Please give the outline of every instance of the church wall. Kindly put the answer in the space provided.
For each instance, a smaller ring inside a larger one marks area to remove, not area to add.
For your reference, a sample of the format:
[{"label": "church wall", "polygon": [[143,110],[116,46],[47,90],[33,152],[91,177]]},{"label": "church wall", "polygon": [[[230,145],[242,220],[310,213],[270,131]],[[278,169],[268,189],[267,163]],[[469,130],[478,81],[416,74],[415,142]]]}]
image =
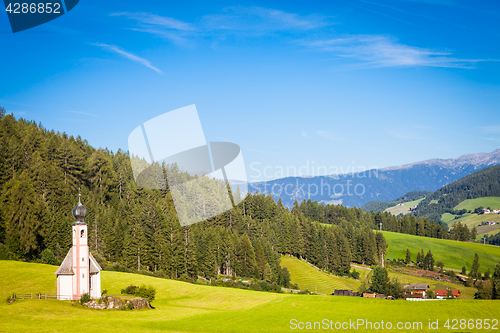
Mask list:
[{"label": "church wall", "polygon": [[73,276],[71,275],[59,275],[57,278],[57,289],[58,287],[57,294],[59,299],[64,300],[71,300],[72,298],[72,284]]},{"label": "church wall", "polygon": [[100,272],[96,274],[92,274],[91,277],[92,281],[91,282],[91,289],[90,294],[91,298],[96,299],[101,297],[101,293],[100,291],[101,289]]}]

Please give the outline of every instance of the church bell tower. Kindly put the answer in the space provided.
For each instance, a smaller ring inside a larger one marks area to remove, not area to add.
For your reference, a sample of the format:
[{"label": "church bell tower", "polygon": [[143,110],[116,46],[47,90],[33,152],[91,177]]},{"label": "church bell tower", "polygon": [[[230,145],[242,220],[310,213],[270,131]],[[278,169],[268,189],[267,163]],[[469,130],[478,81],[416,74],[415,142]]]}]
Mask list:
[{"label": "church bell tower", "polygon": [[84,220],[84,219],[87,214],[87,209],[81,204],[80,195],[79,193],[79,203],[73,208],[72,213],[76,220],[72,227],[72,269],[75,275],[73,277],[73,299],[78,299],[85,293],[90,293],[90,288],[89,284],[90,278],[90,263],[88,241],[88,227]]}]

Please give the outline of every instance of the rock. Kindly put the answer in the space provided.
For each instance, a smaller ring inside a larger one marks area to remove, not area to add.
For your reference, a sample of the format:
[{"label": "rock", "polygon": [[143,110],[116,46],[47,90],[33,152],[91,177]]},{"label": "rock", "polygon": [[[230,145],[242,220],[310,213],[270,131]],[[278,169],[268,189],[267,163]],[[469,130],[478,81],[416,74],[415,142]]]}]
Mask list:
[{"label": "rock", "polygon": [[92,300],[83,304],[83,305],[93,309],[117,309],[121,310],[130,309],[130,310],[135,309],[146,309],[151,308],[151,306],[148,299],[139,298],[131,300],[127,300],[125,304],[123,300],[109,296],[108,297],[102,296],[100,302]]},{"label": "rock", "polygon": [[133,307],[133,309],[146,309],[151,308],[150,304],[148,299],[144,299],[141,298],[137,299],[133,299],[132,301]]}]

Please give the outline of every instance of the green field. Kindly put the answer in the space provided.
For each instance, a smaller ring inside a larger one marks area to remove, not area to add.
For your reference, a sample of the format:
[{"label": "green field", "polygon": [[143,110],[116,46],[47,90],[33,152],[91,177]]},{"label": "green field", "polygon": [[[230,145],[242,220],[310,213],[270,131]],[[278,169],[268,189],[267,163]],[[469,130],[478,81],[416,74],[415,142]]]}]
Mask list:
[{"label": "green field", "polygon": [[[499,301],[462,300],[429,302],[414,302],[359,298],[355,297],[315,296],[258,292],[238,289],[196,285],[176,281],[126,273],[103,271],[102,276],[103,288],[116,294],[126,285],[143,283],[155,286],[157,290],[157,298],[153,303],[155,309],[130,311],[110,310],[93,310],[74,305],[69,301],[45,300],[21,300],[9,305],[3,300],[0,304],[0,331],[5,332],[187,332],[290,332],[290,322],[293,318],[301,322],[319,322],[323,320],[344,321],[363,319],[372,322],[389,321],[395,325],[399,322],[422,322],[423,331],[428,331],[428,320],[438,320],[442,331],[445,320],[455,318],[491,319],[500,317]],[[17,262],[0,261],[1,297],[13,292],[55,292],[55,266]],[[403,330],[387,330],[381,329],[377,332],[398,332]],[[371,332],[361,325],[357,331]]]},{"label": "green field", "polygon": [[361,283],[353,279],[340,277],[328,274],[317,269],[303,261],[300,260],[294,257],[282,256],[281,261],[281,266],[286,267],[290,273],[292,283],[297,284],[301,290],[308,290],[312,292],[316,292],[322,294],[329,294],[333,293],[335,289],[346,289],[357,290]]},{"label": "green field", "polygon": [[500,209],[500,197],[480,197],[482,198],[470,199],[464,200],[455,207],[454,208],[455,210],[459,210],[463,209],[472,210],[472,211],[476,208],[481,207],[481,206],[485,208],[489,207],[492,209]]},{"label": "green field", "polygon": [[416,200],[404,203],[404,206],[394,206],[386,209],[385,211],[390,213],[393,215],[406,214],[410,212],[410,207],[414,207],[414,206],[419,204],[424,198],[421,198]]},{"label": "green field", "polygon": [[484,245],[476,243],[462,242],[424,237],[410,235],[384,231],[384,236],[388,244],[387,259],[404,259],[406,255],[406,249],[409,248],[412,256],[412,261],[416,261],[417,252],[424,248],[425,254],[429,249],[432,252],[435,260],[442,260],[446,268],[461,270],[464,265],[469,272],[475,253],[479,254],[480,271],[484,273],[489,267],[492,272],[495,267],[500,261],[500,247],[491,245]]},{"label": "green field", "polygon": [[462,217],[458,219],[454,219],[455,215],[447,213],[442,215],[442,220],[446,223],[451,227],[452,223],[459,222],[466,225],[470,228],[477,227],[483,222],[500,222],[500,214],[480,214],[482,215],[475,214],[471,214],[467,213],[462,215]]},{"label": "green field", "polygon": [[[462,222],[460,223],[465,224],[470,228],[477,227],[483,222],[500,222],[500,214],[475,214],[467,213],[462,215],[459,219],[455,219],[455,215],[448,213],[444,213],[441,218],[443,222],[447,223],[449,227],[456,222]],[[471,199],[465,200],[454,207],[454,210],[459,210],[464,209],[472,211],[476,208],[481,207],[481,206],[486,208],[489,207],[492,209],[500,209],[500,197],[483,197],[481,198]],[[483,235],[483,232],[478,233]]]}]

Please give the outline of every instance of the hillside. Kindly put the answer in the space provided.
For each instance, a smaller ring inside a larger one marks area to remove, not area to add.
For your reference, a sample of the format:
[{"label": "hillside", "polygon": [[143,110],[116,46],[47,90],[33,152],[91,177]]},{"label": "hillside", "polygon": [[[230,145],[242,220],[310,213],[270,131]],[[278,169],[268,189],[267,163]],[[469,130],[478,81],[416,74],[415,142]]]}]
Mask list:
[{"label": "hillside", "polygon": [[[325,319],[342,322],[357,318],[355,314],[362,313],[363,318],[372,322],[383,320],[396,322],[417,321],[427,323],[428,319],[439,320],[441,324],[450,318],[454,318],[458,315],[467,318],[496,318],[498,314],[498,301],[463,300],[434,302],[407,302],[403,300],[393,301],[352,297],[314,296],[257,292],[238,289],[195,285],[176,281],[126,273],[102,271],[103,288],[115,295],[128,284],[145,284],[154,286],[157,291],[157,297],[153,304],[156,309],[132,311],[92,310],[77,306],[68,301],[46,300],[21,300],[8,305],[3,300],[0,304],[1,331],[6,332],[47,332],[51,331],[66,332],[161,332],[243,332],[247,333],[260,332],[290,332],[290,319],[301,321],[321,321]],[[0,261],[0,278],[4,283],[0,291],[2,297],[13,292],[50,292],[55,286],[54,266],[6,261]]]},{"label": "hillside", "polygon": [[385,211],[393,215],[405,214],[409,214],[410,212],[410,208],[414,208],[425,198],[422,198],[415,200],[401,203],[393,207],[387,208]]},{"label": "hillside", "polygon": [[309,199],[324,203],[341,204],[348,207],[360,207],[372,201],[391,201],[411,191],[435,191],[443,186],[489,166],[500,164],[500,148],[490,153],[468,154],[455,159],[433,159],[400,166],[396,166],[379,169],[371,169],[361,172],[352,172],[348,170],[345,174],[323,176],[303,177],[292,175],[288,177],[273,180],[251,183],[248,188],[252,192],[267,193],[274,189],[272,194],[275,200],[281,199],[285,206],[292,207],[295,200],[300,201]]},{"label": "hillside", "polygon": [[474,257],[474,253],[479,253],[480,272],[484,273],[488,268],[493,272],[496,264],[500,263],[500,247],[475,243],[455,241],[409,235],[391,232],[383,231],[384,236],[388,244],[387,259],[404,259],[406,254],[406,249],[409,248],[411,253],[412,261],[416,261],[417,253],[423,248],[425,253],[430,249],[435,260],[442,260],[446,268],[460,270],[464,265],[469,272]]},{"label": "hillside", "polygon": [[442,214],[452,212],[458,204],[468,199],[473,199],[483,197],[495,197],[500,196],[500,166],[492,166],[476,172],[443,187],[426,197],[418,206],[415,212],[416,216],[421,217],[426,217],[435,220],[441,220]]},{"label": "hillside", "polygon": [[352,279],[331,275],[324,272],[320,271],[307,263],[294,257],[282,256],[281,259],[281,266],[287,268],[291,276],[291,282],[298,285],[301,290],[307,290],[323,294],[332,294],[335,289],[346,289],[357,290],[361,283]]},{"label": "hillside", "polygon": [[368,211],[372,212],[385,211],[389,208],[396,206],[399,204],[414,201],[423,198],[428,194],[433,193],[430,191],[413,191],[408,193],[394,200],[390,201],[373,201],[366,204],[360,207],[364,211],[368,210]]}]

